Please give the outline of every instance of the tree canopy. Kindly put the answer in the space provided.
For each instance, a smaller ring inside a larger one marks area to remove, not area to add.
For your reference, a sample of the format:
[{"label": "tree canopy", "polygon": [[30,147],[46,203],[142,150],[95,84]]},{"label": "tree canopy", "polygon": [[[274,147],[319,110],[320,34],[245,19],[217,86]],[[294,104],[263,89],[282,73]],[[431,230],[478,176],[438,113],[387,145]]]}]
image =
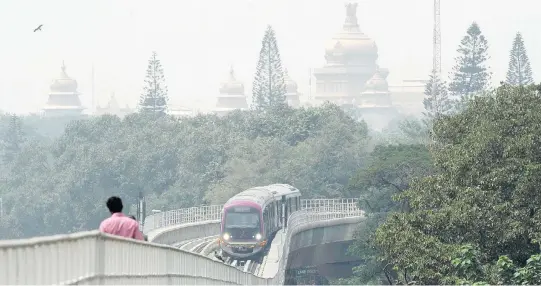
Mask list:
[{"label": "tree canopy", "polygon": [[273,28],[269,25],[266,31],[263,39],[253,85],[253,102],[252,104],[255,109],[266,109],[279,107],[286,104],[286,88],[283,69],[275,33]]},{"label": "tree canopy", "polygon": [[474,22],[468,29],[466,35],[461,41],[457,51],[460,54],[456,57],[451,78],[452,80],[449,85],[449,90],[453,96],[461,98],[479,93],[485,90],[489,87],[491,75],[487,62],[489,58],[488,51],[488,41],[482,33],[478,24]]},{"label": "tree canopy", "polygon": [[[434,134],[440,145],[433,151],[436,173],[418,180],[413,180],[409,189],[397,195],[398,202],[408,207],[390,214],[385,222],[376,232],[376,243],[383,253],[381,258],[393,264],[396,270],[412,281],[423,284],[457,283],[461,281],[496,283],[491,267],[496,265],[501,255],[505,255],[520,266],[525,266],[530,256],[539,252],[540,226],[539,194],[541,162],[538,145],[541,141],[540,112],[541,97],[536,87],[524,89],[504,85],[488,95],[472,99],[464,111],[454,115],[445,116],[434,123]],[[457,268],[461,262],[451,263],[451,257],[457,257],[458,261],[468,244],[476,251],[479,269],[464,271]]]},{"label": "tree canopy", "polygon": [[[289,183],[303,190],[303,196],[310,198],[322,197],[337,198],[344,196],[344,187],[353,173],[362,166],[368,150],[368,130],[366,124],[354,120],[333,104],[318,108],[300,109],[280,108],[268,113],[253,111],[235,111],[226,116],[202,115],[191,118],[157,117],[147,113],[132,114],[122,119],[108,115],[73,121],[67,125],[61,136],[47,140],[29,138],[20,145],[20,152],[13,152],[13,160],[5,166],[4,180],[0,182],[0,195],[3,199],[4,217],[0,223],[2,238],[24,237],[71,232],[96,228],[101,220],[107,216],[104,200],[111,195],[120,195],[125,202],[126,212],[132,212],[131,206],[136,203],[139,192],[143,192],[147,198],[148,208],[166,210],[208,204],[224,203],[230,196],[252,186],[270,183]],[[11,140],[10,117],[6,117],[6,135],[1,142]]]},{"label": "tree canopy", "polygon": [[509,58],[509,65],[506,78],[506,83],[513,85],[529,85],[533,83],[533,79],[532,70],[529,59],[527,54],[525,45],[521,34],[517,33],[513,43]]},{"label": "tree canopy", "polygon": [[149,60],[144,83],[143,91],[140,97],[139,103],[139,107],[142,112],[149,113],[156,115],[164,115],[167,109],[168,101],[168,91],[165,79],[163,68],[160,61],[157,57],[157,53],[153,51]]}]

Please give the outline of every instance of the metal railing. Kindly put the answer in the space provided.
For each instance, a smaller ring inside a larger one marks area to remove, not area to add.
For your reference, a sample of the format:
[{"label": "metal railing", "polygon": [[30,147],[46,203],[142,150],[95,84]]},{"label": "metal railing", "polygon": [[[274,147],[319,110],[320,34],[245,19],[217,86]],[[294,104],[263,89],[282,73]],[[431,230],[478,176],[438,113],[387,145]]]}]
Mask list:
[{"label": "metal railing", "polygon": [[354,199],[348,198],[350,199],[302,199],[301,202],[301,209],[310,209],[322,207],[327,208],[333,208],[333,207],[338,205],[342,207],[342,206],[349,205],[353,205],[357,206],[358,204],[358,199]]},{"label": "metal railing", "polygon": [[[284,283],[290,240],[310,223],[362,216],[363,212],[359,210],[357,200],[345,199],[343,200],[304,200],[303,206],[307,208],[290,214],[283,251],[284,255],[280,261],[278,274],[272,279],[263,279],[200,255],[187,252],[169,246],[143,242],[107,235],[95,231],[64,235],[7,241],[0,241],[0,285],[35,284],[47,285],[70,284],[74,285],[89,284],[181,284],[201,285],[218,284],[249,285],[275,285]],[[183,224],[220,219],[221,206],[198,207],[155,214],[146,218],[154,223],[153,228]]]},{"label": "metal railing", "polygon": [[284,285],[288,257],[290,244],[292,237],[298,233],[303,227],[311,223],[356,217],[364,217],[364,212],[358,208],[358,199],[337,199],[335,200],[326,200],[307,200],[306,205],[311,207],[294,212],[289,216],[285,242],[283,246],[283,252],[284,254],[279,264],[279,271],[275,280],[279,285]]},{"label": "metal railing", "polygon": [[[156,213],[146,217],[144,221],[144,225],[143,229],[145,233],[149,232],[156,229],[161,228],[189,223],[194,223],[207,221],[220,220],[221,218],[221,211],[224,205],[212,205],[210,206],[206,206],[187,208]],[[324,207],[329,208],[335,205],[343,205],[345,204],[358,205],[358,199],[301,199],[301,209],[310,209],[318,207]]]},{"label": "metal railing", "polygon": [[221,217],[221,212],[223,205],[212,205],[210,206],[206,206],[187,208],[156,213],[146,217],[144,221],[144,226],[143,228],[145,234],[155,229],[184,224],[215,220],[219,220]]}]

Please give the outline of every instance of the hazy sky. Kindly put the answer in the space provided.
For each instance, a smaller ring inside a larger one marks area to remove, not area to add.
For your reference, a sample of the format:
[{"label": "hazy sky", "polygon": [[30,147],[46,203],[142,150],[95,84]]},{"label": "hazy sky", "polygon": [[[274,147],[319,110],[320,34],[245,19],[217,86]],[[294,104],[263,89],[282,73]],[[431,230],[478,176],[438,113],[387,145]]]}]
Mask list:
[{"label": "hazy sky", "polygon": [[[189,105],[208,106],[213,103],[220,82],[226,79],[230,64],[234,64],[239,79],[245,81],[246,94],[251,94],[251,84],[265,27],[269,23],[275,28],[283,63],[303,90],[307,92],[309,69],[324,64],[324,43],[340,30],[345,16],[344,0],[168,0],[1,0],[0,5],[0,33],[2,37],[0,48],[0,109],[15,112],[37,111],[46,101],[50,82],[59,74],[62,60],[66,63],[68,74],[78,81],[81,99],[87,107],[91,106],[91,68],[93,62],[95,69],[95,92],[97,100],[104,106],[113,90],[121,104],[135,106],[140,95],[148,59],[154,49],[164,65],[171,103],[175,105]],[[490,0],[443,0],[441,5],[442,39],[442,66],[445,74],[452,68],[456,48],[472,21],[477,21],[489,42],[490,63],[495,84],[504,78],[507,68],[509,50],[515,33],[522,32],[537,82],[541,77],[541,55],[533,52],[541,50],[541,36],[536,28],[541,24],[535,0],[496,1]],[[379,65],[390,69],[389,82],[397,85],[402,79],[424,78],[431,70],[433,0],[359,0],[358,16],[361,30],[376,41],[379,51]],[[42,32],[31,32],[40,24],[44,24]]]}]

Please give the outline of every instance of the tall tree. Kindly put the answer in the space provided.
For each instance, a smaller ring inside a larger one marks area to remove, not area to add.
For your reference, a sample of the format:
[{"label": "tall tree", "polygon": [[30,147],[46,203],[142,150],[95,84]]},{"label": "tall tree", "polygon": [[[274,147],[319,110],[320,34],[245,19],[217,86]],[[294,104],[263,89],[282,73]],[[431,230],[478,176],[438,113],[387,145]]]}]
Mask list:
[{"label": "tall tree", "polygon": [[445,81],[444,83],[437,77],[431,74],[428,82],[425,87],[425,97],[423,101],[424,106],[425,110],[424,114],[426,118],[426,123],[429,125],[432,121],[440,116],[445,114],[451,110],[452,106],[451,102],[449,99]]},{"label": "tall tree", "polygon": [[253,106],[257,109],[266,109],[286,105],[286,88],[280,56],[274,31],[271,26],[268,26],[263,39],[256,73],[253,85]]},{"label": "tall tree", "polygon": [[512,48],[510,54],[509,65],[506,78],[506,82],[509,84],[518,86],[519,85],[528,85],[533,83],[532,71],[522,36],[518,31],[514,40]]},{"label": "tall tree", "polygon": [[168,98],[167,94],[168,92],[165,80],[163,69],[160,61],[157,57],[157,53],[153,51],[150,59],[149,59],[143,92],[140,98],[139,104],[141,111],[164,115],[167,109]]},{"label": "tall tree", "polygon": [[459,56],[455,58],[456,63],[453,69],[452,81],[449,86],[449,90],[453,96],[460,98],[481,92],[486,89],[489,85],[491,74],[486,62],[489,58],[488,52],[488,43],[486,39],[482,34],[478,24],[474,22],[467,30],[467,35],[462,39],[458,49]]},{"label": "tall tree", "polygon": [[21,149],[21,145],[24,140],[24,134],[22,130],[22,123],[20,118],[15,115],[11,115],[9,122],[2,140],[3,154],[3,159],[5,163],[11,162],[13,160],[17,153],[19,153]]}]

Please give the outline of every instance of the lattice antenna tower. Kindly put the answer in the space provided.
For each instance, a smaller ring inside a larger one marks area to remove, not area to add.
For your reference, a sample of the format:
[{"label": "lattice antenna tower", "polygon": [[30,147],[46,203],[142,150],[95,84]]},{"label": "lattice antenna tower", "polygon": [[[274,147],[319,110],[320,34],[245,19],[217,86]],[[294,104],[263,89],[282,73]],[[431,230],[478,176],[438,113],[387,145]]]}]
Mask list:
[{"label": "lattice antenna tower", "polygon": [[[434,0],[433,17],[434,17],[433,34],[433,76],[436,78],[441,79],[441,42],[440,19],[440,0]],[[432,89],[433,93],[435,92],[435,89]]]}]

